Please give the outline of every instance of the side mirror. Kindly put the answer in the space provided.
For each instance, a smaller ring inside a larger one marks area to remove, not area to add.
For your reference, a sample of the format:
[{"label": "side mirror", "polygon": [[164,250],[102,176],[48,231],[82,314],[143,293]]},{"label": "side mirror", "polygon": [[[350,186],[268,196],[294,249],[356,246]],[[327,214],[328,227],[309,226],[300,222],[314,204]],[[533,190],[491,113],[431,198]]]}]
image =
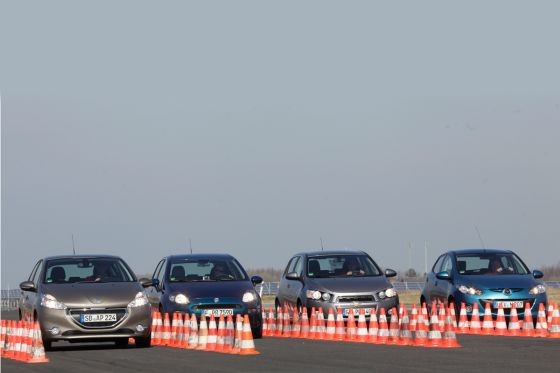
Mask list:
[{"label": "side mirror", "polygon": [[262,283],[263,281],[262,277],[258,276],[257,277],[256,275],[251,277],[251,281],[253,285],[254,286],[255,286]]},{"label": "side mirror", "polygon": [[385,272],[385,276],[388,277],[395,277],[397,274],[397,272],[391,269],[386,269]]},{"label": "side mirror", "polygon": [[145,288],[149,287],[153,285],[153,280],[146,278],[140,278],[138,281],[141,285],[144,289]]},{"label": "side mirror", "polygon": [[286,275],[286,279],[293,280],[299,280],[301,279],[299,275],[295,272],[291,272]]},{"label": "side mirror", "polygon": [[151,286],[153,286],[157,288],[159,287],[160,283],[159,279],[155,278],[154,277],[151,281]]},{"label": "side mirror", "polygon": [[446,271],[444,271],[437,273],[436,276],[438,279],[445,280],[450,280],[451,278],[451,277],[450,273]]},{"label": "side mirror", "polygon": [[543,278],[544,274],[544,273],[538,270],[533,270],[533,272],[532,273],[534,278],[537,279]]},{"label": "side mirror", "polygon": [[31,281],[25,281],[21,283],[20,284],[19,286],[21,290],[26,291],[36,292],[37,288],[36,290],[35,284]]}]

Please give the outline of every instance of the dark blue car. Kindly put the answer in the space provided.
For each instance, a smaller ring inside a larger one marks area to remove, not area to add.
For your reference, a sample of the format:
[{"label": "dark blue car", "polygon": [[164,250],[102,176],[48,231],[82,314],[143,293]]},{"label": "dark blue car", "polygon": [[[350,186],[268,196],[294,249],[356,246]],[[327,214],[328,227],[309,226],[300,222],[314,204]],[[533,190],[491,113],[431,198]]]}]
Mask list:
[{"label": "dark blue car", "polygon": [[254,338],[260,338],[262,334],[262,308],[261,299],[254,286],[262,282],[262,278],[258,276],[249,277],[239,262],[232,255],[222,254],[192,254],[190,255],[174,255],[163,258],[156,266],[152,279],[152,286],[147,289],[148,297],[152,306],[158,309],[163,313],[170,313],[177,312],[208,316],[213,315],[217,318],[221,315],[249,315]]},{"label": "dark blue car", "polygon": [[483,313],[487,303],[491,308],[492,314],[495,319],[500,303],[507,318],[512,308],[516,308],[518,315],[524,318],[525,304],[529,303],[534,321],[536,319],[540,303],[546,306],[547,298],[546,289],[543,283],[537,279],[543,278],[543,272],[536,270],[531,272],[522,260],[513,252],[508,250],[484,249],[469,249],[448,251],[440,256],[427,276],[425,284],[420,301],[425,302],[429,305],[432,301],[455,304],[458,317],[461,302],[465,302],[467,314],[471,315],[474,303],[478,304],[479,312]]}]

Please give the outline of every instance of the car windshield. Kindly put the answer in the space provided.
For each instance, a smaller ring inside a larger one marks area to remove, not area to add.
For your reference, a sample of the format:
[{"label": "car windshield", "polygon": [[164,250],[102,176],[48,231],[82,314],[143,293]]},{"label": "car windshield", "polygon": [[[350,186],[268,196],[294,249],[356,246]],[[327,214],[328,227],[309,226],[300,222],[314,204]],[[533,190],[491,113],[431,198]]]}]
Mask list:
[{"label": "car windshield", "polygon": [[374,261],[368,255],[319,255],[317,256],[309,256],[307,262],[307,276],[311,278],[338,277],[361,276],[381,276],[381,271]]},{"label": "car windshield", "polygon": [[45,274],[44,283],[68,283],[91,282],[134,282],[135,278],[126,265],[119,258],[93,258],[73,258],[55,259],[47,261]]},{"label": "car windshield", "polygon": [[490,254],[486,253],[479,254],[473,254],[457,255],[456,264],[459,274],[464,275],[525,275],[530,273],[528,268],[525,265],[515,254],[509,253]]},{"label": "car windshield", "polygon": [[170,264],[168,279],[171,282],[184,282],[207,281],[241,281],[249,279],[239,263],[235,260],[230,258],[225,258],[215,259],[209,258],[207,259],[174,259]]}]

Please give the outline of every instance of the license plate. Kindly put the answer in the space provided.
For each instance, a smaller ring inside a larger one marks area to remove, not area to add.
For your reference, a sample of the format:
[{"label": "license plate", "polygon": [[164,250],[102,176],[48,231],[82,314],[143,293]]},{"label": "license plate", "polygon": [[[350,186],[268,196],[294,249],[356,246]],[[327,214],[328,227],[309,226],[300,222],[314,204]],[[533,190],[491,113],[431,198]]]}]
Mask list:
[{"label": "license plate", "polygon": [[497,308],[501,305],[504,309],[515,308],[523,308],[524,306],[523,301],[497,301],[493,302],[493,308]]},{"label": "license plate", "polygon": [[209,316],[214,315],[212,316],[218,317],[223,315],[224,316],[232,315],[233,317],[233,309],[207,309],[203,311],[203,315],[205,316]]},{"label": "license plate", "polygon": [[109,314],[81,314],[80,316],[80,320],[82,323],[101,322],[116,322],[117,320],[117,316],[114,312]]},{"label": "license plate", "polygon": [[[359,316],[359,312],[360,308],[352,308],[354,316]],[[371,308],[364,308],[364,312],[365,316],[369,316],[371,312]],[[348,316],[350,311],[350,309],[343,309],[343,314],[344,316]]]}]

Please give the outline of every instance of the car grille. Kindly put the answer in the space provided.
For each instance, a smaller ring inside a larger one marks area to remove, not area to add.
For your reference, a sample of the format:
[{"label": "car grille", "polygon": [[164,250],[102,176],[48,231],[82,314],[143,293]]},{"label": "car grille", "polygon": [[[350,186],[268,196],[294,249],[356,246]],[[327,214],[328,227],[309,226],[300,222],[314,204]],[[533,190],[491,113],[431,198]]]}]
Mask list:
[{"label": "car grille", "polygon": [[[71,317],[75,323],[82,327],[90,329],[110,328],[120,323],[127,314],[127,308],[107,308],[101,309],[97,308],[95,309],[70,309],[68,313]],[[100,322],[82,323],[80,320],[80,315],[85,314],[105,314],[108,313],[116,313],[116,321],[106,322]]]},{"label": "car grille", "polygon": [[[495,288],[491,288],[490,291],[494,292],[503,293],[506,288]],[[509,289],[511,293],[515,293],[524,290],[521,288],[507,288],[508,289]]]},{"label": "car grille", "polygon": [[201,304],[193,307],[193,310],[199,310],[218,309],[233,309],[242,308],[242,306],[238,304]]},{"label": "car grille", "polygon": [[351,295],[347,296],[342,296],[338,297],[337,302],[340,303],[350,303],[357,302],[361,303],[374,302],[375,300],[374,296],[372,295]]}]

